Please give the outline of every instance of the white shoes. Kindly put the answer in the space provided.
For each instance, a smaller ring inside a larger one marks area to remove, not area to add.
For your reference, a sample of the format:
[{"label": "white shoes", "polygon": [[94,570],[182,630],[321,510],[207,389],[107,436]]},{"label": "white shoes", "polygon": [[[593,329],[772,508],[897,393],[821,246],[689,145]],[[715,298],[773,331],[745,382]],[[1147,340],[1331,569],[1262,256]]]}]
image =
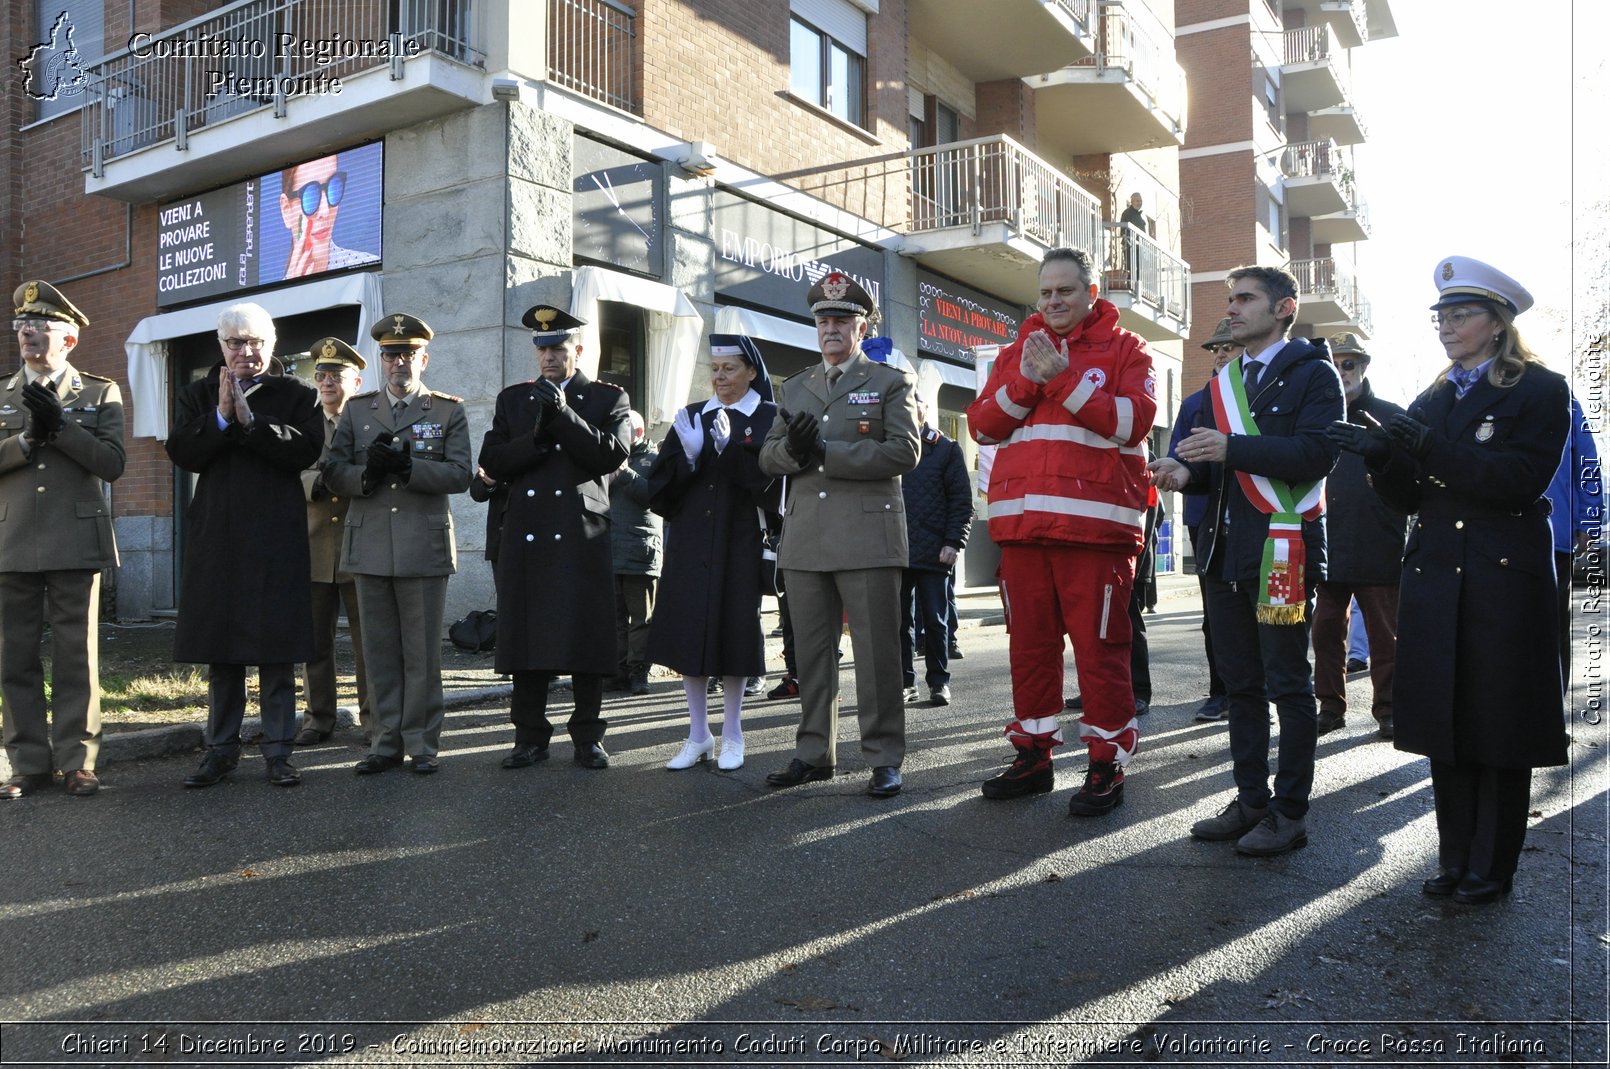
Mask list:
[{"label": "white shoes", "polygon": [[715,740],[713,736],[700,743],[696,743],[690,740],[685,742],[676,756],[666,763],[665,768],[669,770],[681,770],[689,768],[713,755]]},{"label": "white shoes", "polygon": [[717,763],[719,769],[727,771],[736,770],[744,764],[744,744],[741,737],[736,739],[723,739],[720,756]]}]

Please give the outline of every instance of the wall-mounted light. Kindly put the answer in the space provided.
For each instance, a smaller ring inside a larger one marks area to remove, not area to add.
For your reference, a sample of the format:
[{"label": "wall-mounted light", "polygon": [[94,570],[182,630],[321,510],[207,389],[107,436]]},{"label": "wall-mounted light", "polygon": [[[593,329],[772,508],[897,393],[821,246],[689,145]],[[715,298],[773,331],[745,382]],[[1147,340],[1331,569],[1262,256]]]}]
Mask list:
[{"label": "wall-mounted light", "polygon": [[719,158],[712,144],[706,141],[690,141],[683,146],[683,151],[676,161],[682,168],[692,174],[704,177],[714,174],[719,165]]},{"label": "wall-mounted light", "polygon": [[507,78],[495,78],[492,85],[492,94],[495,100],[506,102],[512,102],[520,99],[521,84],[518,80]]}]

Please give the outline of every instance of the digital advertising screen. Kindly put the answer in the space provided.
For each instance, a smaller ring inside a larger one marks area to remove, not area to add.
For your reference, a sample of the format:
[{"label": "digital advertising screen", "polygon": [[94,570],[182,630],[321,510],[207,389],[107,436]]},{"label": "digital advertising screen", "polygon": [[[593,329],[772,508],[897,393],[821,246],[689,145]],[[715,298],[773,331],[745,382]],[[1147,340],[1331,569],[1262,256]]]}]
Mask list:
[{"label": "digital advertising screen", "polygon": [[159,207],[157,254],[157,305],[165,307],[286,281],[379,264],[381,259],[383,144],[378,142],[310,160],[217,190],[165,204]]}]

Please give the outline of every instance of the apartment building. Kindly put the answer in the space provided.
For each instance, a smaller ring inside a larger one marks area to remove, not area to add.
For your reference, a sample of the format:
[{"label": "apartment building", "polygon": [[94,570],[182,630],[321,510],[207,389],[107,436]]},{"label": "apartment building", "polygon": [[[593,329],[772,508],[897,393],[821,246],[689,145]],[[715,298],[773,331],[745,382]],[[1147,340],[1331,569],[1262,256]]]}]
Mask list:
[{"label": "apartment building", "polygon": [[[1191,319],[1179,179],[1186,101],[1169,0],[993,0],[986,13],[969,0],[330,0],[17,0],[0,18],[27,85],[7,96],[4,224],[17,239],[0,247],[5,286],[33,276],[57,280],[93,319],[79,352],[87,369],[119,379],[130,403],[130,465],[111,493],[124,564],[116,577],[117,614],[128,619],[175,609],[181,524],[191,485],[162,452],[175,391],[218,359],[212,324],[222,306],[253,299],[275,314],[282,358],[331,333],[374,355],[367,328],[386,310],[412,311],[435,328],[428,384],[464,396],[476,441],[488,427],[497,391],[533,375],[531,344],[518,316],[538,301],[568,307],[584,318],[583,366],[622,387],[661,432],[679,405],[707,394],[708,333],[743,332],[757,339],[776,377],[818,360],[803,291],[831,267],[853,274],[879,299],[893,355],[938,394],[942,430],[966,440],[960,417],[995,347],[1010,340],[1035,299],[1035,268],[1045,248],[1076,243],[1093,251],[1104,293],[1157,353],[1159,406],[1170,413],[1180,400],[1180,353]],[[450,593],[450,613],[491,601],[490,573],[480,566],[480,505],[458,499],[461,571]],[[967,568],[971,582],[992,582],[993,559],[980,537]],[[1118,222],[1134,193],[1143,201],[1141,229]]]},{"label": "apartment building", "polygon": [[1210,336],[1225,307],[1225,276],[1235,266],[1254,263],[1287,267],[1299,281],[1299,315],[1294,334],[1314,337],[1348,329],[1368,339],[1372,329],[1366,279],[1356,270],[1355,244],[1370,238],[1366,176],[1354,172],[1355,151],[1367,138],[1366,120],[1353,101],[1352,50],[1397,34],[1389,0],[1176,0],[1178,56],[1192,87],[1188,136],[1180,155],[1184,255],[1192,268],[1193,318],[1185,354],[1185,373],[1192,390],[1205,381],[1212,362],[1198,343]]}]

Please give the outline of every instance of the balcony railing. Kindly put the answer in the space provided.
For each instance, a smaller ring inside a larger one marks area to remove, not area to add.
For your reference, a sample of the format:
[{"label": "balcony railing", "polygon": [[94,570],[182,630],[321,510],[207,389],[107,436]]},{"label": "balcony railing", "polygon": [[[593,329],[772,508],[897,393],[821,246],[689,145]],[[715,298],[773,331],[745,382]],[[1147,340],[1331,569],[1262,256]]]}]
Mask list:
[{"label": "balcony railing", "polygon": [[1186,324],[1189,320],[1188,299],[1190,290],[1189,267],[1146,234],[1127,224],[1106,222],[1103,290],[1110,293],[1127,293],[1135,304],[1145,305],[1161,315]]},{"label": "balcony railing", "polygon": [[1091,12],[1094,5],[1094,0],[1056,0],[1056,6],[1061,9],[1081,27],[1091,27]]},{"label": "balcony railing", "polygon": [[1328,258],[1293,261],[1287,267],[1298,282],[1299,306],[1305,300],[1321,299],[1336,304],[1346,318],[1351,319],[1357,314],[1359,301],[1358,288],[1349,268],[1342,262]]},{"label": "balcony railing", "polygon": [[615,0],[549,0],[548,78],[553,82],[590,98],[627,112],[635,112],[637,107],[634,73],[635,57],[635,12]]},{"label": "balcony railing", "polygon": [[1295,142],[1288,145],[1284,151],[1281,164],[1282,174],[1288,179],[1317,177],[1337,179],[1350,187],[1351,181],[1346,159],[1333,139]]},{"label": "balcony railing", "polygon": [[1284,37],[1284,63],[1288,65],[1307,63],[1327,63],[1346,97],[1351,97],[1348,71],[1341,61],[1343,51],[1335,41],[1334,36],[1326,24],[1299,27],[1286,31]]},{"label": "balcony railing", "polygon": [[155,35],[138,35],[133,47],[113,53],[92,68],[88,85],[89,103],[82,111],[82,166],[99,175],[107,159],[169,140],[184,148],[190,131],[240,115],[269,108],[283,116],[290,97],[327,92],[334,79],[345,79],[373,69],[390,68],[393,79],[401,79],[407,58],[429,52],[477,66],[485,57],[471,46],[471,0],[243,0]]},{"label": "balcony railing", "polygon": [[1050,247],[1071,245],[1094,251],[1101,232],[1100,208],[1097,199],[1049,164],[1004,135],[919,149],[911,153],[911,198],[908,230],[915,232],[970,226],[976,235],[985,223],[1005,223],[1020,235]]},{"label": "balcony railing", "polygon": [[1160,26],[1150,26],[1119,4],[1108,2],[1100,6],[1098,47],[1094,54],[1071,64],[1077,68],[1094,68],[1098,71],[1119,70],[1126,72],[1138,88],[1151,98],[1153,105],[1164,114],[1183,123],[1185,115],[1186,83],[1184,70],[1174,58],[1173,41]]}]

